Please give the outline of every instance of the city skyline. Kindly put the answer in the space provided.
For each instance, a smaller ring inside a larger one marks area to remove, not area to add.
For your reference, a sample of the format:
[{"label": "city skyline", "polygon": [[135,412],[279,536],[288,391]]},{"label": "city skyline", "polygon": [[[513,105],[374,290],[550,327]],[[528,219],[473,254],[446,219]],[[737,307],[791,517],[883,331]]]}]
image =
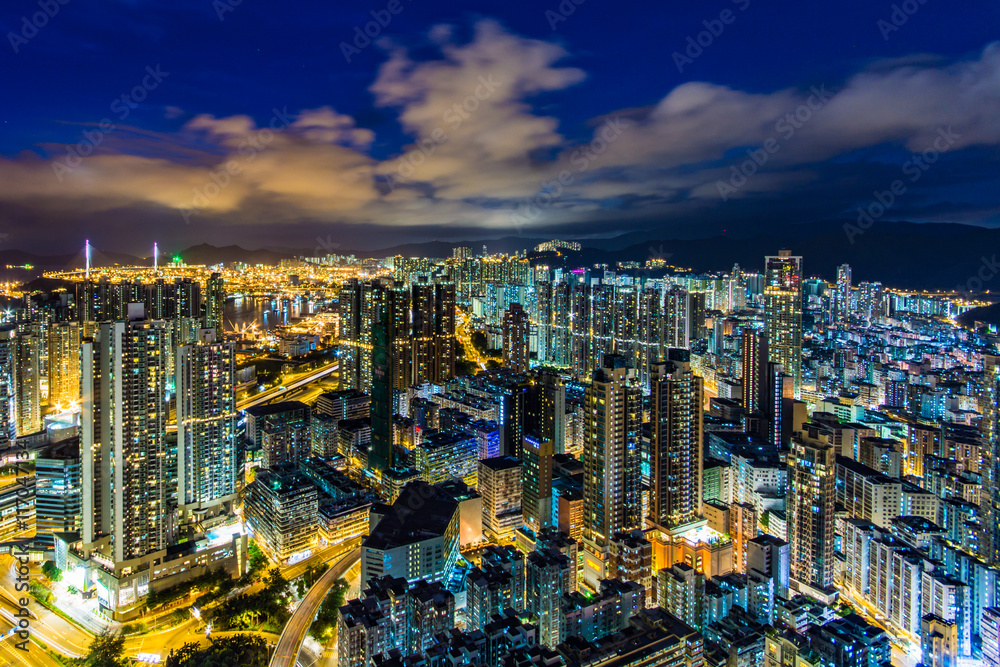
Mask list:
[{"label": "city skyline", "polygon": [[0,11],[0,65],[9,94],[0,116],[0,664],[36,667],[1000,667],[1000,259],[1000,74],[999,5],[973,0],[847,0],[835,5],[751,0],[503,3],[387,0],[344,6],[312,0],[285,5],[237,0],[8,0]]}]

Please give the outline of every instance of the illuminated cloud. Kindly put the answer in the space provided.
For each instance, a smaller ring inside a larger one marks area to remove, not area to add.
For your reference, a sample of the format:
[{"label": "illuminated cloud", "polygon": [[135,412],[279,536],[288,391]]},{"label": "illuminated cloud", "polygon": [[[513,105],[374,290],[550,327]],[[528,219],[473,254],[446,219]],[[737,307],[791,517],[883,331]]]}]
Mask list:
[{"label": "illuminated cloud", "polygon": [[[973,59],[949,63],[923,58],[878,62],[843,81],[811,89],[785,89],[760,94],[700,81],[677,85],[649,108],[616,110],[612,99],[585,138],[534,106],[540,94],[554,95],[586,81],[584,71],[566,64],[573,54],[555,43],[522,37],[489,20],[476,23],[472,39],[460,43],[446,25],[430,31],[438,55],[429,59],[397,44],[386,43],[386,59],[369,87],[377,107],[392,114],[410,140],[389,156],[375,158],[376,134],[337,109],[337,99],[318,109],[276,110],[270,119],[196,114],[172,135],[120,130],[71,169],[59,174],[67,147],[44,146],[52,160],[31,152],[0,160],[0,202],[28,217],[64,225],[78,217],[127,209],[134,216],[195,211],[205,225],[269,225],[335,222],[436,229],[512,229],[512,214],[527,203],[542,202],[528,222],[541,228],[585,222],[598,216],[632,226],[651,216],[661,220],[798,196],[805,191],[833,217],[879,186],[898,164],[878,161],[864,151],[923,151],[948,127],[956,137],[949,151],[995,149],[1000,140],[1000,44],[991,44]],[[779,146],[742,186],[723,200],[717,185],[770,140]],[[977,210],[996,210],[997,201],[981,206],[955,201],[953,209],[970,219]],[[166,105],[164,115],[177,119],[187,112]],[[807,121],[796,116],[804,106],[810,110]]]}]

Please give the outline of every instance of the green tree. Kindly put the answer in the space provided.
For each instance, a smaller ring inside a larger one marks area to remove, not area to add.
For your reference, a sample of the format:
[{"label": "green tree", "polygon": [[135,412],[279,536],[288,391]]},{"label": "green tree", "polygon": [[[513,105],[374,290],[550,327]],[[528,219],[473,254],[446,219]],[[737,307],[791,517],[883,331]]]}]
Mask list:
[{"label": "green tree", "polygon": [[126,664],[125,653],[125,642],[121,634],[108,629],[96,636],[88,648],[88,652],[83,662],[90,667],[120,667]]},{"label": "green tree", "polygon": [[267,557],[257,544],[252,540],[250,540],[248,546],[248,551],[250,570],[256,572],[266,568],[268,561]]},{"label": "green tree", "polygon": [[55,565],[54,561],[45,561],[41,568],[43,574],[52,581],[55,582],[61,581],[63,577],[62,571]]},{"label": "green tree", "polygon": [[221,630],[229,629],[236,630],[267,630],[278,631],[289,619],[288,607],[290,600],[290,584],[281,574],[279,568],[272,568],[263,578],[264,588],[256,593],[243,593],[223,600],[212,614],[213,626]]},{"label": "green tree", "polygon": [[35,581],[30,581],[28,584],[28,590],[31,595],[44,604],[48,603],[52,597],[53,594],[51,590],[40,583]]},{"label": "green tree", "polygon": [[201,649],[197,643],[186,643],[182,648],[168,656],[165,662],[165,667],[217,667],[228,666],[251,667],[265,667],[268,663],[268,650],[267,643],[261,636],[249,634],[239,634],[229,637],[216,639],[208,646]]},{"label": "green tree", "polygon": [[471,333],[470,338],[473,347],[481,354],[486,354],[488,342],[485,333],[477,331]]},{"label": "green tree", "polygon": [[337,625],[338,611],[344,604],[349,585],[346,579],[340,578],[334,583],[320,607],[316,618],[308,633],[323,644],[332,638]]}]

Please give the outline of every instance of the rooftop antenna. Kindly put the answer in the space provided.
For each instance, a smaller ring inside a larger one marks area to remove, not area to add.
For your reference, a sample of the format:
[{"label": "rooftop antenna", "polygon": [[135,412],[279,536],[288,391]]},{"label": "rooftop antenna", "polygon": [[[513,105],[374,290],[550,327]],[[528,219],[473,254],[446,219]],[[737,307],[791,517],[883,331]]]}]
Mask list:
[{"label": "rooftop antenna", "polygon": [[90,262],[91,258],[91,252],[90,248],[89,239],[85,240],[85,257],[86,265],[85,278],[89,281]]},{"label": "rooftop antenna", "polygon": [[158,244],[154,241],[154,275],[158,270]]}]

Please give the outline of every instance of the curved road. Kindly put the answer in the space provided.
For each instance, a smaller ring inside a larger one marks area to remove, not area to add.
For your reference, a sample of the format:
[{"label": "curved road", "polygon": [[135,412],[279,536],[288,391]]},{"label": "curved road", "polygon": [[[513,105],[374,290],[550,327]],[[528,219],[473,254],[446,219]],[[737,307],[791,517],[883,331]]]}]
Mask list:
[{"label": "curved road", "polygon": [[316,616],[320,606],[335,582],[340,578],[356,563],[360,560],[361,548],[358,547],[347,554],[334,565],[311,587],[286,625],[277,644],[269,667],[295,667],[299,652],[308,630]]}]

